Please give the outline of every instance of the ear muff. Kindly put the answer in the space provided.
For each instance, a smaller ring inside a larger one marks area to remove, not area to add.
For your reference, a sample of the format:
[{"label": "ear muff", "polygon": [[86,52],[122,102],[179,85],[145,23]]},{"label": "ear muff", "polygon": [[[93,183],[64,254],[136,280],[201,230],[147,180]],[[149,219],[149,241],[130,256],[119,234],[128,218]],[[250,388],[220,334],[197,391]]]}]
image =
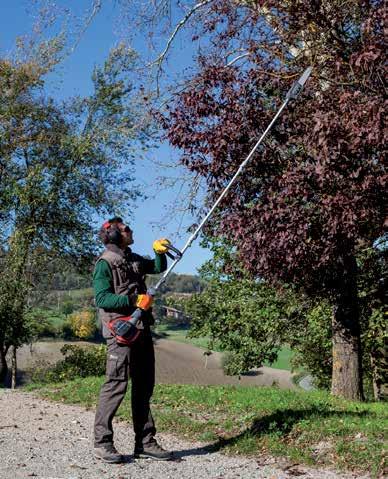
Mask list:
[{"label": "ear muff", "polygon": [[121,232],[117,224],[113,224],[108,221],[103,224],[103,228],[105,229],[109,242],[117,245],[120,244],[122,237]]}]

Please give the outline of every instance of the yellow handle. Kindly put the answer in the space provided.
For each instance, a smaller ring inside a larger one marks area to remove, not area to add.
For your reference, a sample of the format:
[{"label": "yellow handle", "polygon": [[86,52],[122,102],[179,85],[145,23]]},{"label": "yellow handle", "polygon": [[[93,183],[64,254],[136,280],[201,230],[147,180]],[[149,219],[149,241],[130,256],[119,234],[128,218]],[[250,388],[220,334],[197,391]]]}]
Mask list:
[{"label": "yellow handle", "polygon": [[171,244],[169,240],[165,238],[161,238],[163,239],[159,239],[153,242],[153,248],[155,252],[161,254],[165,254],[168,250],[168,245],[170,245]]}]

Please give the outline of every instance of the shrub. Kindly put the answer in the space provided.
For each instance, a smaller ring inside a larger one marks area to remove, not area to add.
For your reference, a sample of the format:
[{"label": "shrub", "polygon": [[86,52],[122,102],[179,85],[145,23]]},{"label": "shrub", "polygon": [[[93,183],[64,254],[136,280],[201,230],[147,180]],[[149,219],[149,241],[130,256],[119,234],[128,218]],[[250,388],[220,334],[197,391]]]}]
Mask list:
[{"label": "shrub", "polygon": [[61,337],[68,340],[70,339],[74,339],[74,333],[72,327],[71,322],[69,318],[67,318],[63,323],[61,329]]},{"label": "shrub", "polygon": [[71,299],[64,301],[61,305],[60,309],[61,309],[62,314],[67,315],[68,315],[73,313],[76,307],[72,300]]},{"label": "shrub", "polygon": [[221,364],[224,374],[230,376],[237,374],[238,374],[238,370],[236,373],[235,362],[235,355],[231,352],[224,352],[221,358]]},{"label": "shrub", "polygon": [[332,338],[331,323],[332,309],[328,302],[322,300],[311,306],[304,314],[304,327],[296,328],[291,326],[288,339],[295,354],[291,362],[292,366],[296,369],[300,368],[305,369],[314,377],[314,385],[320,389],[330,389],[332,366]]},{"label": "shrub", "polygon": [[70,317],[70,322],[71,326],[74,336],[83,339],[89,339],[93,337],[96,331],[96,325],[95,312],[90,310],[84,310],[73,313]]},{"label": "shrub", "polygon": [[31,326],[31,329],[35,338],[49,337],[54,338],[61,337],[63,324],[65,320],[65,316],[57,311],[49,309],[39,308],[33,308],[26,314],[26,318]]}]

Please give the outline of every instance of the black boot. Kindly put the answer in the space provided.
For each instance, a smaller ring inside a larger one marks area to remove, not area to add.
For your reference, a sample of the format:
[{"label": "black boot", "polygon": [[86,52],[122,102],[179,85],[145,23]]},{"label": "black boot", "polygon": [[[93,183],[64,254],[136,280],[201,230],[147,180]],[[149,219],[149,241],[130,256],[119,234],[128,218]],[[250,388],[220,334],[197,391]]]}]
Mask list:
[{"label": "black boot", "polygon": [[99,447],[95,447],[94,450],[94,457],[103,460],[104,462],[111,463],[119,463],[124,462],[124,457],[120,454],[118,452],[114,446],[114,445],[110,444]]},{"label": "black boot", "polygon": [[154,440],[149,443],[135,446],[134,457],[137,458],[150,458],[156,460],[167,461],[173,459],[173,453],[165,450]]}]

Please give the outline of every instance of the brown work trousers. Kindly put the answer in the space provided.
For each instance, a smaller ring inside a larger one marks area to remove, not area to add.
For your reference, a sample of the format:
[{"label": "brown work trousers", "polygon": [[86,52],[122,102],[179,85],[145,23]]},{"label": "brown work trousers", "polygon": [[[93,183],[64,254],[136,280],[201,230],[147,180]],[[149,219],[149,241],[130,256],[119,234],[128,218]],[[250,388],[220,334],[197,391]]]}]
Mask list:
[{"label": "brown work trousers", "polygon": [[94,446],[99,447],[106,445],[113,444],[113,432],[112,421],[127,391],[129,376],[132,384],[131,391],[132,420],[135,434],[135,447],[152,442],[156,431],[150,408],[150,402],[155,383],[155,363],[153,341],[149,330],[145,330],[131,347],[117,343],[115,339],[107,339],[107,355],[106,380],[101,389],[95,418],[94,431]]}]

